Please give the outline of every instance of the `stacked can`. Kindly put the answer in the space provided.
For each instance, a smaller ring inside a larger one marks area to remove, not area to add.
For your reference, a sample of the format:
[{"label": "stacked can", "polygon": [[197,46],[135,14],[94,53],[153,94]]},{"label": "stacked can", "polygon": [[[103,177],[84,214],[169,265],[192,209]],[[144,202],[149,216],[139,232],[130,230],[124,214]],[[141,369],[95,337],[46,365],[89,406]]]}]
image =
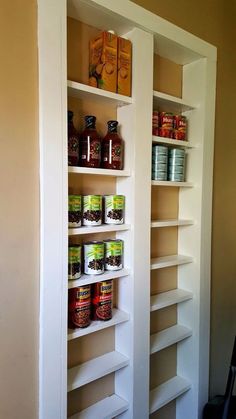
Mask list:
[{"label": "stacked can", "polygon": [[163,181],[167,180],[168,154],[168,148],[165,146],[153,145],[152,150],[152,180],[156,180]]},{"label": "stacked can", "polygon": [[185,150],[177,148],[174,148],[169,150],[169,156],[168,175],[168,179],[169,181],[173,181],[180,182],[185,180]]}]

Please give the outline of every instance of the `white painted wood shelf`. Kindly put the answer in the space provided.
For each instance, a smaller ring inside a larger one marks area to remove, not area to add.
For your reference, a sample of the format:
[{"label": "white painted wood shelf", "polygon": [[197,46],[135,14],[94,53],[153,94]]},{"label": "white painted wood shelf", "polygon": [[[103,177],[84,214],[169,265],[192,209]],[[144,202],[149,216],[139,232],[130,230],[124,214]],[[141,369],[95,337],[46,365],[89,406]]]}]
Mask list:
[{"label": "white painted wood shelf", "polygon": [[192,335],[192,331],[191,329],[181,325],[177,324],[173,326],[151,335],[150,340],[150,353],[153,354],[181,341],[191,336]]},{"label": "white painted wood shelf", "polygon": [[151,259],[151,270],[160,269],[168,267],[181,265],[193,262],[193,258],[191,256],[177,255],[168,255],[170,256],[166,256],[154,258]]},{"label": "white painted wood shelf", "polygon": [[165,227],[182,226],[187,226],[195,224],[193,220],[181,219],[167,219],[165,220],[155,220],[151,221],[151,228],[161,228]]},{"label": "white painted wood shelf", "polygon": [[180,113],[193,110],[194,109],[198,107],[186,101],[181,98],[180,98],[167,94],[157,91],[153,91],[153,97],[154,109],[155,111],[155,107],[160,107],[167,111],[175,113]]},{"label": "white painted wood shelf", "polygon": [[152,186],[162,186],[175,187],[186,188],[192,187],[195,185],[191,182],[184,182],[166,181],[158,181],[152,180],[151,183]]},{"label": "white painted wood shelf", "polygon": [[80,412],[69,417],[69,419],[112,419],[116,417],[126,411],[129,407],[129,403],[114,393],[113,395],[107,397],[92,405]]},{"label": "white painted wood shelf", "polygon": [[122,354],[116,351],[112,351],[103,355],[72,368],[68,369],[68,386],[67,391],[69,392],[107,375],[120,369],[123,368],[129,364],[129,359]]},{"label": "white painted wood shelf", "polygon": [[192,143],[188,141],[176,140],[174,139],[157,136],[152,136],[152,140],[153,144],[164,144],[172,146],[178,146],[182,148],[193,148],[195,147]]},{"label": "white painted wood shelf", "polygon": [[150,305],[150,312],[155,311],[172,305],[181,303],[185,301],[187,301],[193,298],[193,293],[189,291],[181,289],[176,289],[165,292],[164,292],[151,296]]},{"label": "white painted wood shelf", "polygon": [[99,331],[122,323],[128,321],[130,317],[129,314],[121,310],[114,308],[113,311],[112,319],[111,319],[107,321],[92,321],[90,325],[88,327],[84,328],[68,329],[68,341]]},{"label": "white painted wood shelf", "polygon": [[119,107],[128,105],[134,103],[131,97],[126,96],[111,92],[94,87],[73,81],[67,80],[67,86],[68,96],[73,97],[79,99],[85,99],[89,100],[98,101],[101,105],[104,103],[115,106],[119,106]]},{"label": "white painted wood shelf", "polygon": [[131,171],[129,170],[117,170],[98,168],[92,168],[72,166],[68,166],[68,173],[71,174],[78,174],[97,175],[102,176],[121,177],[127,177],[131,176]]},{"label": "white painted wood shelf", "polygon": [[76,228],[69,228],[68,231],[68,235],[71,236],[82,235],[100,233],[108,232],[125,231],[129,230],[131,226],[129,224],[113,225],[103,224],[99,226],[84,226]]},{"label": "white painted wood shelf", "polygon": [[112,279],[119,278],[130,275],[130,270],[126,268],[115,271],[106,271],[102,274],[96,275],[89,275],[83,274],[80,278],[76,280],[71,281],[73,280],[68,281],[68,289],[95,283],[102,281],[106,281]]},{"label": "white painted wood shelf", "polygon": [[187,380],[180,376],[175,376],[157,387],[150,392],[150,414],[151,414],[158,410],[173,400],[177,399],[178,397],[186,392],[191,388],[191,384]]}]

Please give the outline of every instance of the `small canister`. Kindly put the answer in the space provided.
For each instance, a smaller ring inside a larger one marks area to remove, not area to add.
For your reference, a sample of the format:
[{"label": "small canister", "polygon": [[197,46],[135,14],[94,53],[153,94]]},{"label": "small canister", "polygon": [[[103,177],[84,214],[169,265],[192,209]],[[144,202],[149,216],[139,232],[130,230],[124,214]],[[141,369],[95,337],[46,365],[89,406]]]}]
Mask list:
[{"label": "small canister", "polygon": [[161,181],[166,181],[167,179],[167,171],[164,172],[162,171],[153,172],[152,170],[152,180]]},{"label": "small canister", "polygon": [[86,243],[83,245],[84,251],[84,273],[90,275],[96,275],[104,273],[104,243],[102,242],[97,241],[93,241],[91,242]]},{"label": "small canister", "polygon": [[173,132],[173,118],[174,118],[172,113],[165,112],[161,112],[159,118],[160,127],[159,128],[159,136],[163,137],[172,138]]},{"label": "small canister", "polygon": [[159,112],[157,111],[153,111],[152,122],[152,135],[157,136],[159,135]]},{"label": "small canister", "polygon": [[125,197],[122,195],[106,195],[108,196],[104,196],[104,209],[105,213],[104,216],[104,220],[105,224],[123,224],[124,222],[124,215]]},{"label": "small canister", "polygon": [[69,289],[68,296],[68,324],[69,328],[77,328],[75,327],[83,328],[89,326],[91,319],[91,285],[87,285],[80,287]]},{"label": "small canister", "polygon": [[70,245],[68,251],[68,280],[73,280],[77,279],[81,277],[81,246],[79,245]]},{"label": "small canister", "polygon": [[87,196],[83,196],[83,225],[88,226],[96,226],[101,225],[102,221],[102,196],[100,195],[85,195]]},{"label": "small canister", "polygon": [[93,320],[100,320],[104,321],[109,320],[112,318],[112,309],[113,287],[113,281],[111,280],[107,280],[109,281],[104,281],[96,283],[93,286],[92,297],[92,316]]},{"label": "small canister", "polygon": [[123,268],[123,241],[118,239],[119,240],[108,240],[104,241],[105,247],[105,269],[108,270],[114,271],[119,270]]},{"label": "small canister", "polygon": [[81,196],[79,195],[69,195],[68,200],[68,227],[71,228],[76,228],[81,226],[82,211],[81,210]]},{"label": "small canister", "polygon": [[175,115],[174,118],[174,125],[173,138],[177,140],[187,141],[187,119],[185,116],[179,115]]}]

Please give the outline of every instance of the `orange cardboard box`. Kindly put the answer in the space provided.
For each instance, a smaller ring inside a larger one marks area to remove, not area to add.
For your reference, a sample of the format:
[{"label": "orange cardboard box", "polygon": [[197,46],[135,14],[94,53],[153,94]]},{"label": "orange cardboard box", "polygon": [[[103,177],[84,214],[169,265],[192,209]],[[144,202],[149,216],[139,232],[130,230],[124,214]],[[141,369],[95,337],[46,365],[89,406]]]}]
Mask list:
[{"label": "orange cardboard box", "polygon": [[117,88],[117,92],[122,95],[131,96],[131,83],[132,61],[132,45],[130,41],[126,39],[119,37],[118,40],[118,73]]},{"label": "orange cardboard box", "polygon": [[115,34],[108,32],[101,32],[97,37],[90,41],[89,68],[89,85],[113,92],[116,92],[117,82],[117,37]]}]

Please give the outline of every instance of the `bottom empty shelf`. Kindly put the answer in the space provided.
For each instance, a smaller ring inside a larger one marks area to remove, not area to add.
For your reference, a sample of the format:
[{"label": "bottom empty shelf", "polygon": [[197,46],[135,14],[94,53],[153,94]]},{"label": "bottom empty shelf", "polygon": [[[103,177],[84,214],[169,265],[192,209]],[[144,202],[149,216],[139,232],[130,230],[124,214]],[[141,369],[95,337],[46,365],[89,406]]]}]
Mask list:
[{"label": "bottom empty shelf", "polygon": [[113,351],[98,357],[72,368],[68,369],[68,392],[73,390],[98,379],[122,368],[129,364],[129,359],[124,355],[117,351]]},{"label": "bottom empty shelf", "polygon": [[191,384],[185,379],[179,376],[174,377],[155,388],[150,392],[150,415],[156,411],[161,408],[187,391],[191,388]]},{"label": "bottom empty shelf", "polygon": [[111,419],[119,415],[124,412],[128,409],[129,405],[127,401],[114,394],[114,395],[107,397],[84,410],[79,413],[75,414],[68,419]]}]

